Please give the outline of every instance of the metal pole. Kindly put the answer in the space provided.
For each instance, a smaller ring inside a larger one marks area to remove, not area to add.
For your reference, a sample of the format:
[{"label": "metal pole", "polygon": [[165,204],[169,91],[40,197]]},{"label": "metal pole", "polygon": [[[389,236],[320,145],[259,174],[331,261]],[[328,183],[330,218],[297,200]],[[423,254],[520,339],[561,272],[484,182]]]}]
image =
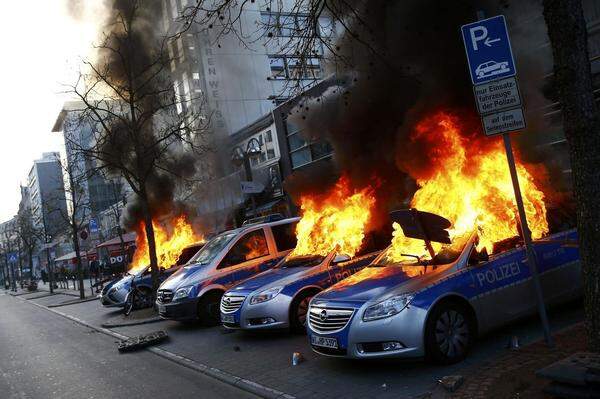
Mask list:
[{"label": "metal pole", "polygon": [[[246,152],[244,155],[244,166],[246,178],[247,181],[253,181],[252,171],[251,168],[249,156]],[[257,217],[256,212],[256,203],[255,198],[253,193],[250,193],[251,203],[252,205],[253,217]]]},{"label": "metal pole", "polygon": [[531,235],[528,225],[521,192],[509,133],[503,133],[503,138],[514,191],[520,220],[522,234],[526,250],[527,258],[527,263],[531,273],[537,300],[538,310],[541,320],[547,345],[553,347],[554,343],[551,333],[545,306],[542,289],[539,277],[535,251],[532,246]]}]

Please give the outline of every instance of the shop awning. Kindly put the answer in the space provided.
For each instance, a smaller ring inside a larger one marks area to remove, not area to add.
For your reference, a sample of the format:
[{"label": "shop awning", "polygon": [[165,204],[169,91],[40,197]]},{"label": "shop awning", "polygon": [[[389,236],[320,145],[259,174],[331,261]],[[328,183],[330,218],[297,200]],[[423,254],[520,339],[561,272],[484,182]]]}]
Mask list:
[{"label": "shop awning", "polygon": [[[121,242],[119,236],[114,238],[106,241],[96,246],[97,248],[108,247],[116,245],[120,245]],[[135,242],[137,234],[134,232],[129,232],[131,233],[126,233],[122,235],[123,240],[126,245]]]}]

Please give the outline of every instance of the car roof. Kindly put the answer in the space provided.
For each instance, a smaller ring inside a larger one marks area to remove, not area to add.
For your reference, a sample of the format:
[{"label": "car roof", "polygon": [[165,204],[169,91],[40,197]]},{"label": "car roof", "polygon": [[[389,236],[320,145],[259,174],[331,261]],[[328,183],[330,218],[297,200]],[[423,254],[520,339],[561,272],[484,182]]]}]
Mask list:
[{"label": "car roof", "polygon": [[296,222],[300,220],[300,217],[293,217],[270,222],[260,223],[248,224],[235,229],[224,231],[220,234],[227,234],[231,233],[238,234],[242,233],[247,230],[265,227],[270,226],[276,226],[284,224],[288,224]]}]

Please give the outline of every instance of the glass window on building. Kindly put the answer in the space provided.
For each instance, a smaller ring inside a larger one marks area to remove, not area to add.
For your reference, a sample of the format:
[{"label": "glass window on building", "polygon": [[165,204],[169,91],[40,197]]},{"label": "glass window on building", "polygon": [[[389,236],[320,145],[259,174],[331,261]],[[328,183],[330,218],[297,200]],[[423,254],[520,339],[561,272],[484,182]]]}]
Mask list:
[{"label": "glass window on building", "polygon": [[293,133],[300,131],[300,126],[294,123],[288,119],[286,119],[286,126],[287,134],[290,135]]},{"label": "glass window on building", "polygon": [[285,57],[270,57],[270,60],[271,78],[276,79],[287,79],[285,64]]},{"label": "glass window on building", "polygon": [[308,26],[308,17],[306,16],[297,16],[296,18],[297,26],[299,34],[303,34],[302,33]]},{"label": "glass window on building", "polygon": [[317,79],[321,78],[322,74],[321,71],[321,59],[316,57],[307,58],[305,65],[306,67],[306,77],[310,79]]},{"label": "glass window on building", "polygon": [[280,36],[287,37],[293,36],[296,32],[296,19],[294,15],[279,15],[279,28],[280,26],[279,32]]},{"label": "glass window on building", "polygon": [[278,23],[276,14],[264,13],[261,16],[261,25],[265,32],[265,35],[270,36],[278,36]]},{"label": "glass window on building", "polygon": [[273,141],[272,136],[272,132],[269,130],[265,132],[265,142],[269,143]]},{"label": "glass window on building", "polygon": [[310,149],[308,146],[297,151],[291,153],[291,159],[292,167],[295,168],[305,165],[311,162],[311,154]]},{"label": "glass window on building", "polygon": [[327,39],[331,38],[334,34],[335,32],[333,19],[329,17],[320,17],[318,21],[318,28],[319,34],[321,38]]},{"label": "glass window on building", "polygon": [[300,58],[291,57],[287,59],[288,69],[288,75],[290,79],[302,79],[304,76],[304,69]]},{"label": "glass window on building", "polygon": [[307,144],[306,140],[301,136],[301,133],[297,132],[294,133],[289,135],[288,138],[288,143],[290,148],[290,152],[306,146]]},{"label": "glass window on building", "polygon": [[328,156],[332,154],[333,150],[331,146],[328,142],[319,142],[311,144],[311,150],[312,160],[317,160]]},{"label": "glass window on building", "polygon": [[267,149],[267,158],[270,160],[274,158],[275,158],[275,150],[273,149]]}]

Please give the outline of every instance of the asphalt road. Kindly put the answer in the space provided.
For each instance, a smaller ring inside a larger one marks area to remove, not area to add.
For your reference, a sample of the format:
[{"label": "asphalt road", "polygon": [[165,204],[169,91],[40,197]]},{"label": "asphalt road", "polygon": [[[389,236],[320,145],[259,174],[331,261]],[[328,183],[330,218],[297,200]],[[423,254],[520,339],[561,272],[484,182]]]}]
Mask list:
[{"label": "asphalt road", "polygon": [[59,316],[6,295],[0,294],[0,398],[6,399],[41,398],[47,399],[94,398],[128,399],[161,397],[176,398],[200,397],[205,398],[248,398],[252,396],[231,386],[176,364],[145,351],[119,355],[113,338],[86,328]]}]

